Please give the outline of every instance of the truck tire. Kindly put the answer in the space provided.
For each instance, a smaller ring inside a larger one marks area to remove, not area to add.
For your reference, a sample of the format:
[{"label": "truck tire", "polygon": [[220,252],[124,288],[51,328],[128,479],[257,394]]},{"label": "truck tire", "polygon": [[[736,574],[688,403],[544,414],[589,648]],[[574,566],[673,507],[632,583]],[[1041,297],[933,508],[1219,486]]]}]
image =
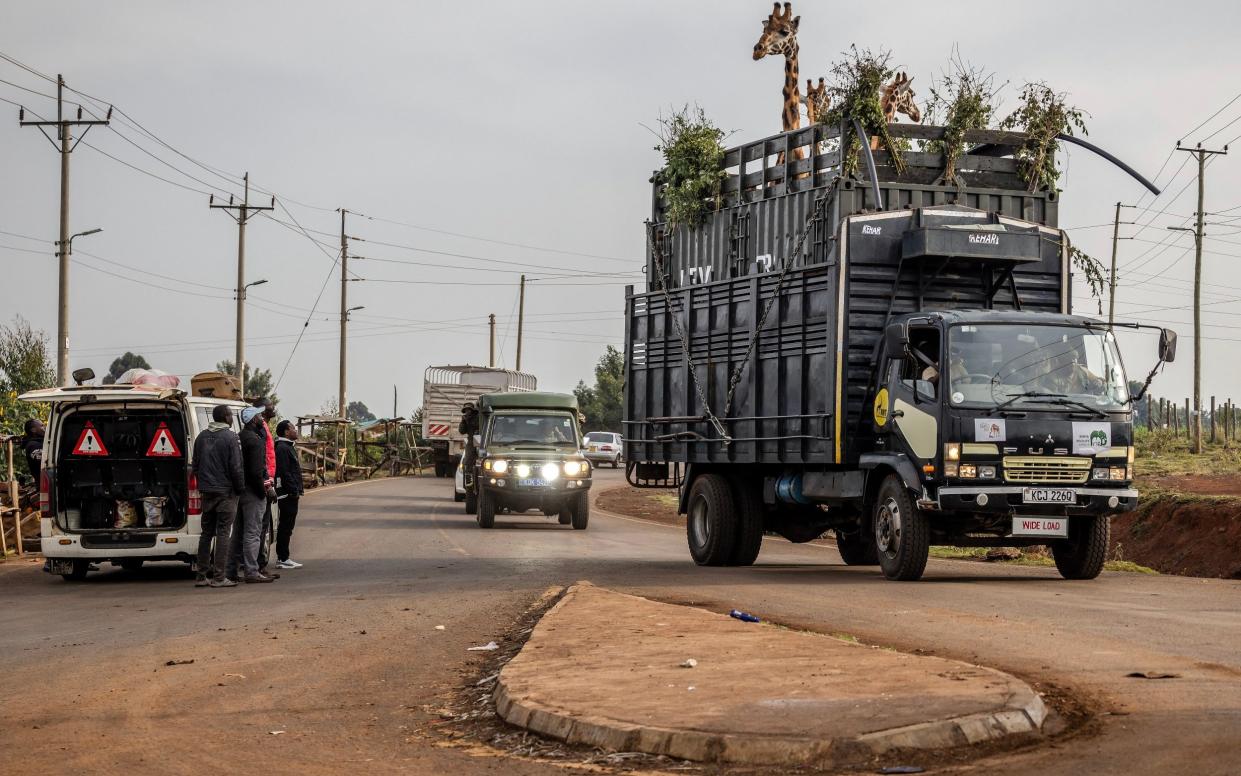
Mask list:
[{"label": "truck tire", "polygon": [[477,494],[477,514],[476,519],[480,528],[488,529],[493,528],[495,523],[496,507],[495,498],[489,491],[483,490]]},{"label": "truck tire", "polygon": [[878,553],[873,532],[867,525],[855,532],[847,533],[836,530],[836,542],[839,554],[846,565],[853,566],[874,566],[879,564]]},{"label": "truck tire", "polygon": [[880,567],[888,579],[900,581],[916,581],[922,577],[928,559],[930,534],[929,521],[924,513],[916,508],[907,488],[897,475],[889,475],[882,483],[873,507],[872,527]]},{"label": "truck tire", "polygon": [[722,474],[708,473],[696,478],[691,487],[687,504],[687,538],[691,555],[696,563],[703,566],[726,566],[732,558],[736,541],[737,517],[733,496],[728,480]]},{"label": "truck tire", "polygon": [[62,578],[67,581],[79,582],[85,580],[90,566],[90,560],[74,560],[72,564],[72,569],[70,573],[62,574]]},{"label": "truck tire", "polygon": [[572,503],[572,515],[571,522],[574,530],[585,530],[588,526],[590,511],[590,502],[589,491],[578,493]]},{"label": "truck tire", "polygon": [[467,491],[464,500],[464,506],[466,514],[477,514],[478,508],[478,497],[476,492]]},{"label": "truck tire", "polygon": [[728,565],[737,566],[748,566],[753,564],[759,554],[763,537],[764,509],[759,488],[755,483],[745,480],[734,480],[733,485],[733,495],[736,506],[737,520],[735,543]]},{"label": "truck tire", "polygon": [[1057,569],[1065,579],[1083,580],[1096,578],[1103,568],[1110,537],[1110,518],[1105,516],[1070,517],[1069,539],[1053,542],[1051,548]]}]

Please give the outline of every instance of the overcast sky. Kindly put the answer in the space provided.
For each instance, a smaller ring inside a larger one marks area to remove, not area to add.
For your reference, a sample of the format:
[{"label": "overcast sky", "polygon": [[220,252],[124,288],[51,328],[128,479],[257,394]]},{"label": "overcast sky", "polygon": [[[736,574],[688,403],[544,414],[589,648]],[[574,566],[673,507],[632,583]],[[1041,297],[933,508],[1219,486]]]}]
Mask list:
[{"label": "overcast sky", "polygon": [[[488,312],[500,319],[502,364],[514,365],[516,280],[523,269],[530,277],[524,366],[548,389],[568,390],[591,371],[606,343],[622,346],[623,285],[640,282],[649,174],[659,163],[647,125],[670,106],[695,101],[740,141],[779,131],[782,63],[750,58],[767,2],[477,2],[49,3],[5,1],[0,51],[119,108],[192,162],[124,123],[92,130],[72,156],[71,231],[105,230],[76,242],[72,279],[71,365],[103,371],[125,349],[141,353],[157,368],[188,376],[233,355],[237,226],[206,199],[239,192],[242,172],[284,206],[248,226],[248,279],[269,281],[250,292],[247,360],[278,375],[283,415],[313,412],[336,394],[339,273],[332,273],[341,207],[375,218],[348,217],[358,282],[349,283],[350,305],[362,305],[351,326],[349,396],[388,416],[395,384],[402,416],[421,404],[422,372],[429,363],[486,363]],[[1218,147],[1241,132],[1241,63],[1235,40],[1241,13],[1236,3],[1083,2],[842,4],[798,2],[803,77],[823,75],[848,44],[888,48],[922,95],[958,46],[963,59],[996,72],[1008,108],[1025,80],[1044,79],[1089,112],[1090,137],[1169,189],[1155,201],[1119,170],[1079,149],[1068,156],[1060,220],[1079,246],[1107,261],[1114,202],[1138,203],[1121,232],[1119,315],[1179,326],[1182,357],[1156,381],[1155,392],[1183,398],[1192,388],[1192,236],[1165,227],[1188,224],[1196,202],[1188,154],[1171,152],[1178,138]],[[0,317],[23,316],[55,338],[58,155],[35,129],[18,127],[16,106],[0,105],[0,233]],[[1241,145],[1208,166],[1206,209],[1212,216],[1204,264],[1204,392],[1241,399],[1241,272]],[[1130,376],[1143,376],[1155,354],[1151,337],[1123,340]],[[0,82],[0,97],[49,117],[54,102]],[[0,79],[41,93],[55,86],[1,60]],[[326,244],[317,246],[290,225],[296,220]],[[1095,311],[1079,283],[1076,310]],[[295,353],[292,346],[308,314],[312,319]]]}]

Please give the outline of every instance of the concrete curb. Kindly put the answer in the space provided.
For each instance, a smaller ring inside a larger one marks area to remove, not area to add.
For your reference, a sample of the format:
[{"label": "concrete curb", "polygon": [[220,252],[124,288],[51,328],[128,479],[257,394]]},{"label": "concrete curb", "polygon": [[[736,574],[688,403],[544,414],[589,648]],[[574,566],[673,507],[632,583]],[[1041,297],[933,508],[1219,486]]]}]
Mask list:
[{"label": "concrete curb", "polygon": [[[998,740],[1009,736],[1039,733],[1048,712],[1040,696],[1024,684],[1007,698],[1004,709],[837,738],[782,737],[757,734],[732,734],[641,725],[589,714],[579,714],[556,708],[552,703],[511,688],[506,676],[507,665],[501,672],[493,695],[498,715],[508,723],[564,742],[620,752],[641,752],[694,761],[762,765],[837,767],[856,764],[879,754],[902,749],[944,749]],[[573,584],[545,617],[566,606],[584,583]],[[1004,672],[982,669],[1008,678]]]}]

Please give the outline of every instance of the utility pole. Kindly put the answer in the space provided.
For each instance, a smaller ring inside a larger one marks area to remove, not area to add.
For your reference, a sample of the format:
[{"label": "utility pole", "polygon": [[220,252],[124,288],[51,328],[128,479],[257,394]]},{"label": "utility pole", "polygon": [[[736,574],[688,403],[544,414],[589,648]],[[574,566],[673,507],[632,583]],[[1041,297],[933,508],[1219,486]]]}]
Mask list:
[{"label": "utility pole", "polygon": [[496,343],[496,322],[495,313],[489,315],[489,367],[495,368]]},{"label": "utility pole", "polygon": [[346,418],[346,381],[347,361],[346,354],[348,309],[347,304],[347,262],[348,258],[347,239],[345,228],[347,210],[341,207],[340,248],[341,282],[340,295],[340,329],[339,362],[338,409],[340,419]]},{"label": "utility pole", "polygon": [[1119,226],[1123,223],[1129,224],[1134,222],[1119,222],[1121,208],[1135,207],[1117,202],[1115,212],[1113,238],[1112,243],[1111,266],[1109,280],[1109,302],[1108,325],[1109,330],[1113,329],[1114,317],[1115,293],[1117,281],[1117,257],[1119,236],[1118,234]]},{"label": "utility pole", "polygon": [[520,277],[519,304],[517,338],[516,363],[515,368],[516,372],[521,370],[523,335],[524,311],[525,288],[526,284],[526,277],[523,273]]},{"label": "utility pole", "polygon": [[1206,157],[1212,155],[1225,155],[1229,149],[1226,145],[1222,150],[1203,149],[1200,143],[1195,148],[1183,148],[1178,140],[1177,149],[1193,154],[1197,158],[1198,166],[1198,201],[1194,233],[1195,239],[1194,302],[1194,379],[1193,396],[1195,417],[1194,421],[1192,451],[1196,454],[1202,454],[1201,357],[1201,282],[1204,216],[1204,174]]},{"label": "utility pole", "polygon": [[[57,254],[59,269],[58,294],[57,370],[57,385],[68,385],[70,375],[68,351],[69,325],[69,264],[70,260],[69,209],[69,156],[93,125],[108,125],[112,110],[111,105],[104,120],[83,120],[81,105],[77,111],[77,119],[65,119],[63,95],[65,84],[62,74],[57,75],[57,119],[53,121],[25,121],[23,108],[19,108],[19,126],[37,126],[61,155],[59,238],[57,242]],[[73,139],[71,129],[74,125],[86,127],[77,139]],[[53,140],[44,127],[57,126],[57,139]]]},{"label": "utility pole", "polygon": [[228,204],[214,205],[214,195],[209,196],[209,207],[213,209],[223,209],[238,225],[238,236],[236,302],[235,360],[234,364],[235,373],[244,395],[245,387],[244,321],[246,292],[249,285],[245,280],[245,227],[251,215],[255,212],[274,210],[275,200],[273,195],[270,206],[249,205],[248,200],[249,186],[248,172],[243,176],[244,186],[243,202],[235,204],[231,195]]}]

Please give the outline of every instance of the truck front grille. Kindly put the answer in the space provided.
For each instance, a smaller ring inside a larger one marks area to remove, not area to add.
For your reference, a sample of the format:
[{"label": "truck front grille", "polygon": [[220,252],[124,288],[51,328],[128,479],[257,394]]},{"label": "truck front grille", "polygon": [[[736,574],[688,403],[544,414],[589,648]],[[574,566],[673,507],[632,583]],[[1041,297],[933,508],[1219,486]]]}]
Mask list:
[{"label": "truck front grille", "polygon": [[1004,479],[1008,482],[1023,483],[1085,483],[1089,477],[1092,459],[1080,457],[1012,456],[1006,456],[1003,460]]}]

